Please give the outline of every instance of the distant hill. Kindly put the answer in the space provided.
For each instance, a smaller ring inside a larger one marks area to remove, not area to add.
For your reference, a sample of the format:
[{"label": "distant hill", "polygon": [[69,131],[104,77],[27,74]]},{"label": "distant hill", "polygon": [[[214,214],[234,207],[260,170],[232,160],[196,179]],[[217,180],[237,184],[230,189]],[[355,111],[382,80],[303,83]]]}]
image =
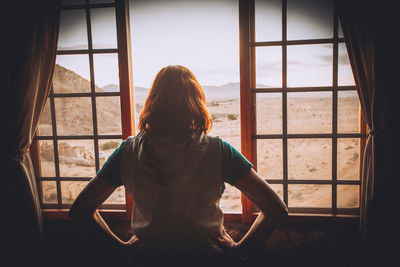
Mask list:
[{"label": "distant hill", "polygon": [[[57,129],[57,133],[61,135],[93,134],[92,109],[92,101],[90,97],[57,97],[55,100],[55,110]],[[111,134],[120,133],[121,129],[121,125],[119,97],[97,97],[96,101],[98,133],[103,134]],[[90,92],[90,82],[86,79],[76,73],[57,64],[55,68],[53,79],[53,85],[54,93],[75,93]],[[39,129],[42,134],[51,134],[51,121],[50,108],[44,110],[40,123]],[[105,91],[96,85],[95,90],[98,92],[103,92]]]}]

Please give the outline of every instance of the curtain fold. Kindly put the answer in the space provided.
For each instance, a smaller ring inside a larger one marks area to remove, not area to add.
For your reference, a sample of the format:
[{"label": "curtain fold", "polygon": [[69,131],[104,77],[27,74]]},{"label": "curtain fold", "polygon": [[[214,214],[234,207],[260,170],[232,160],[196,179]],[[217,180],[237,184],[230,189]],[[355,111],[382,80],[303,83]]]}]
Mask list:
[{"label": "curtain fold", "polygon": [[1,120],[1,125],[7,125],[3,131],[4,138],[1,147],[1,160],[5,167],[2,177],[5,184],[6,217],[4,231],[10,254],[15,258],[9,259],[11,263],[17,265],[27,262],[34,265],[35,259],[40,258],[40,249],[43,242],[43,227],[41,210],[35,175],[33,171],[32,164],[28,151],[49,93],[55,64],[59,24],[59,1],[8,1],[5,7],[7,24],[4,33],[6,45],[6,49],[4,57],[6,78],[5,93],[6,97],[1,99],[2,113],[6,115]]},{"label": "curtain fold", "polygon": [[374,197],[375,169],[375,153],[376,139],[381,131],[377,126],[375,113],[376,105],[375,68],[374,62],[375,58],[374,42],[375,38],[374,17],[373,10],[370,2],[366,1],[362,3],[359,1],[344,1],[338,1],[338,13],[346,43],[346,45],[361,105],[363,114],[369,129],[369,134],[366,143],[362,165],[360,196],[360,231],[363,238],[366,238],[369,206]]}]

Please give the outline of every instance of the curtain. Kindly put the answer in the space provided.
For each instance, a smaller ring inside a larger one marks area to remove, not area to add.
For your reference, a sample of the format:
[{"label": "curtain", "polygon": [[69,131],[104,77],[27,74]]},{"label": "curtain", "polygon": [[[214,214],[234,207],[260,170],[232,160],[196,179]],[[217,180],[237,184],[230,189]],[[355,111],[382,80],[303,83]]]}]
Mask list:
[{"label": "curtain", "polygon": [[43,226],[38,191],[30,157],[28,152],[47,98],[49,94],[55,63],[59,23],[59,14],[58,1],[45,1],[11,1],[2,7],[6,19],[3,34],[5,38],[6,48],[3,52],[3,60],[5,67],[5,83],[1,100],[1,111],[4,115],[0,121],[2,126],[1,161],[4,166],[2,170],[3,192],[5,211],[3,219],[4,227],[2,227],[5,245],[10,253],[5,256],[12,256],[10,264],[17,265],[27,262],[31,265],[36,265],[35,260],[39,259],[43,242]]},{"label": "curtain", "polygon": [[399,9],[390,1],[349,1],[343,0],[338,2],[338,13],[341,23],[363,113],[369,128],[369,134],[364,153],[361,178],[360,217],[360,232],[363,239],[374,252],[378,251],[385,257],[396,257],[398,252],[392,244],[398,241],[399,232],[397,214],[398,207],[399,173],[399,163],[398,159],[400,128],[399,122],[400,112],[399,96],[400,86],[400,53],[398,48],[397,31]]},{"label": "curtain", "polygon": [[365,119],[369,129],[369,134],[366,143],[362,165],[360,204],[360,230],[362,235],[366,236],[367,225],[368,207],[374,196],[374,183],[375,177],[374,173],[375,149],[375,139],[379,132],[376,126],[374,114],[376,89],[375,86],[374,60],[374,27],[371,14],[371,10],[367,9],[366,5],[361,4],[356,1],[339,1],[338,8],[338,12],[344,36],[346,41],[346,45],[362,109],[362,113]]}]

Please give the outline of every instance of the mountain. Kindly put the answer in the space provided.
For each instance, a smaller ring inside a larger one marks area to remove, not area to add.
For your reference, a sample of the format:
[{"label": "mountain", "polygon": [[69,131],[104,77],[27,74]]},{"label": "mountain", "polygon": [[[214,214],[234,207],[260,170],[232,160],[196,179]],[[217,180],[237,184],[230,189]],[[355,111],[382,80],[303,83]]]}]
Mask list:
[{"label": "mountain", "polygon": [[[92,101],[91,97],[55,97],[55,115],[58,135],[80,135],[93,134],[92,105]],[[96,109],[98,132],[100,134],[120,134],[121,130],[120,105],[120,101],[118,96],[114,97],[97,97],[95,101],[96,103]],[[53,79],[53,87],[54,93],[75,93],[90,92],[90,82],[86,79],[76,73],[57,64],[55,68]],[[51,134],[51,116],[49,103],[47,103],[40,121],[39,129],[41,134]],[[103,92],[105,91],[96,85],[95,90],[98,92]]]}]

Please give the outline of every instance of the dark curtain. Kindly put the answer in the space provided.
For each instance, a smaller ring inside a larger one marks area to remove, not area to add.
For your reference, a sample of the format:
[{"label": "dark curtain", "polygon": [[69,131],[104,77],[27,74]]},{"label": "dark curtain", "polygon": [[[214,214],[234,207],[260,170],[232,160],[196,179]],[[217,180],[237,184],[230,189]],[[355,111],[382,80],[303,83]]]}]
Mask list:
[{"label": "dark curtain", "polygon": [[369,133],[364,153],[362,168],[360,204],[360,232],[363,239],[368,241],[376,249],[382,251],[388,256],[392,250],[391,240],[396,241],[398,230],[396,215],[398,207],[397,192],[399,184],[399,165],[398,146],[399,133],[399,113],[400,109],[398,93],[400,89],[400,77],[398,40],[396,40],[397,33],[399,8],[391,1],[349,1],[343,0],[337,2],[338,13],[343,31],[350,60],[364,117],[368,125]]},{"label": "dark curtain", "polygon": [[2,51],[4,68],[3,93],[1,99],[1,113],[5,115],[1,119],[2,134],[1,151],[2,172],[3,200],[2,223],[4,223],[2,237],[3,245],[6,249],[5,258],[2,257],[0,265],[6,262],[12,265],[38,265],[44,252],[43,247],[43,225],[38,192],[29,152],[30,146],[46,101],[49,94],[55,64],[59,22],[59,14],[58,1],[8,1],[2,8],[3,29],[2,34],[7,48]]}]

